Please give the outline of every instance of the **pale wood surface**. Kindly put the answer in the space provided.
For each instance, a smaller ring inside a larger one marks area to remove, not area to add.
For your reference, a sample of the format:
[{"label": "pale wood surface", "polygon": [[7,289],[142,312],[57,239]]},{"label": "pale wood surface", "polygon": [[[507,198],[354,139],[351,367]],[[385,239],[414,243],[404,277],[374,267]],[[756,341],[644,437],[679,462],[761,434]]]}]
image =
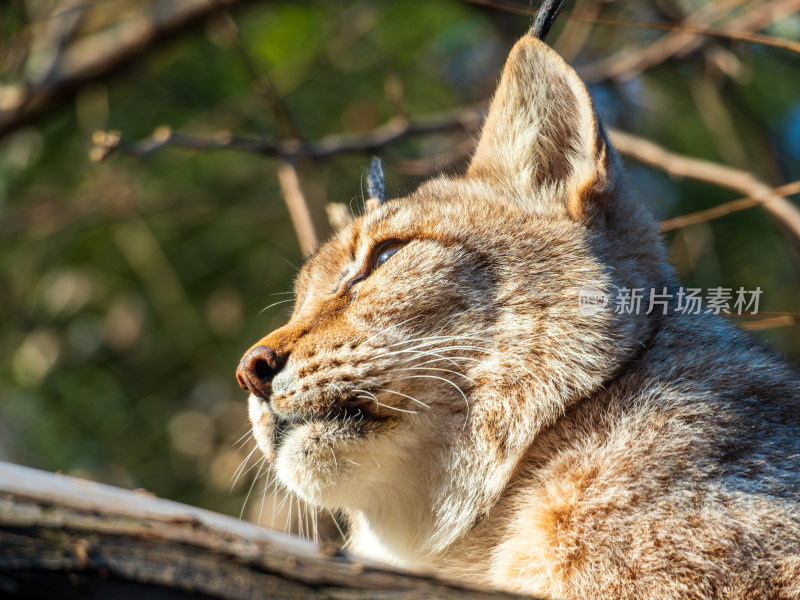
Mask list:
[{"label": "pale wood surface", "polygon": [[327,550],[309,542],[205,510],[101,484],[0,462],[0,597],[41,598],[220,598],[229,599],[276,598],[452,599],[515,598],[498,592],[478,590],[423,574],[407,573],[346,556],[331,548]]}]

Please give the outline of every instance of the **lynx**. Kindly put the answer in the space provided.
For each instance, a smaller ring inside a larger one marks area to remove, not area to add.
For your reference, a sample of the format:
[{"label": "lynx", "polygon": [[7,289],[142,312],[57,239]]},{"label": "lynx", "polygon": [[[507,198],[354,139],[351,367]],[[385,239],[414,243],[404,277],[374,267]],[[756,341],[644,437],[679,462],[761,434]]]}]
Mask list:
[{"label": "lynx", "polygon": [[526,35],[511,51],[470,166],[463,175],[431,179],[407,197],[389,200],[347,226],[309,258],[296,280],[296,303],[289,323],[256,342],[242,359],[236,376],[249,395],[249,413],[255,437],[286,488],[313,505],[342,511],[350,522],[349,550],[366,557],[499,588],[551,598],[800,598],[800,378],[721,316],[657,310],[626,313],[609,304],[592,311],[579,310],[578,291],[587,287],[613,298],[615,290],[641,288],[677,293],[678,282],[666,259],[657,225],[625,178],[620,162],[596,117],[589,93],[574,71],[542,41]]}]

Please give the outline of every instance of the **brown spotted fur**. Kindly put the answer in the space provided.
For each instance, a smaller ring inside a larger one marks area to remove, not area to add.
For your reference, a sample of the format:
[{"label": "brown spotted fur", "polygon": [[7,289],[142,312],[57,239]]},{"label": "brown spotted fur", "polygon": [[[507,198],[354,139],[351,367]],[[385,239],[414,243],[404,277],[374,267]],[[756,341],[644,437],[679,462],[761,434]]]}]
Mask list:
[{"label": "brown spotted fur", "polygon": [[[256,343],[273,347],[282,362],[268,400],[250,397],[250,413],[256,437],[286,488],[315,505],[343,510],[351,522],[350,550],[372,558],[550,598],[800,598],[800,387],[793,371],[721,318],[710,315],[615,315],[610,307],[591,317],[578,313],[577,289],[590,284],[613,296],[616,288],[677,288],[645,199],[632,191],[596,120],[588,92],[572,70],[545,44],[526,36],[512,50],[470,168],[463,177],[432,179],[406,198],[389,201],[341,231],[308,261],[297,280],[295,310],[288,324]],[[374,249],[384,240],[400,240],[404,246],[381,267],[371,270]]]}]

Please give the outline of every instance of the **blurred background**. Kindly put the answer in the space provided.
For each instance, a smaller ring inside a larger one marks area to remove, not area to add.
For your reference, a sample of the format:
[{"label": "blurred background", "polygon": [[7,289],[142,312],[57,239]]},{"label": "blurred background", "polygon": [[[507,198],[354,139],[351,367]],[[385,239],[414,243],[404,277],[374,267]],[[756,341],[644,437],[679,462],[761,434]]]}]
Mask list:
[{"label": "blurred background", "polygon": [[[261,336],[284,323],[290,310],[292,283],[305,251],[363,208],[364,176],[372,153],[384,158],[389,196],[403,195],[434,172],[463,170],[508,49],[530,24],[528,1],[476,1],[11,0],[0,5],[0,460],[86,477],[270,524],[273,496],[264,478],[254,483],[259,456],[247,434],[246,400],[233,375],[242,352]],[[569,0],[548,40],[587,79],[605,125],[635,137],[618,136],[618,145],[642,196],[661,220],[724,207],[664,225],[674,263],[687,286],[762,289],[758,318],[739,319],[793,362],[800,363],[800,213],[797,209],[800,171],[800,5],[797,0]],[[290,509],[285,505],[274,526],[283,528]]]}]

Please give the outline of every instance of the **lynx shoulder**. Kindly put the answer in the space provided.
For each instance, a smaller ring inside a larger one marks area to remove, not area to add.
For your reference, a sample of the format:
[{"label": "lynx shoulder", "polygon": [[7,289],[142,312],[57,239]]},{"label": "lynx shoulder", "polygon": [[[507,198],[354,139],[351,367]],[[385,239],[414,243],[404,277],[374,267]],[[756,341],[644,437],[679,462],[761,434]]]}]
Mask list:
[{"label": "lynx shoulder", "polygon": [[254,435],[286,488],[314,505],[343,511],[351,522],[351,551],[393,563],[552,598],[800,598],[800,383],[795,373],[727,322],[711,314],[688,315],[675,311],[615,311],[612,303],[580,311],[580,289],[611,298],[621,289],[658,289],[675,298],[678,287],[645,200],[628,185],[618,159],[597,120],[588,91],[573,70],[544,43],[527,36],[516,44],[507,62],[472,162],[464,176],[429,180],[410,196],[385,202],[338,233],[307,262],[296,281],[296,305],[289,323],[256,342],[239,364],[238,381],[248,392]]}]

